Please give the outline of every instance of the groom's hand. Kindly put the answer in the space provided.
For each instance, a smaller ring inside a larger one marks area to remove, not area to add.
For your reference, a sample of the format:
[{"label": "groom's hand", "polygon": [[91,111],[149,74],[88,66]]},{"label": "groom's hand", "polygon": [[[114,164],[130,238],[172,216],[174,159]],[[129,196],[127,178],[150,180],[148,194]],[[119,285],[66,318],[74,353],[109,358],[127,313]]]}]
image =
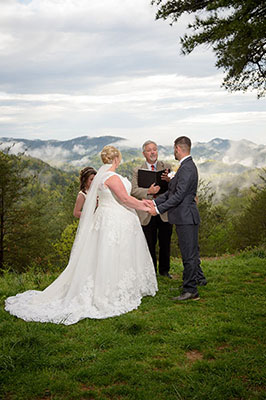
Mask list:
[{"label": "groom's hand", "polygon": [[142,201],[145,206],[149,207],[149,210],[148,211],[151,215],[156,216],[157,214],[154,204],[152,200],[144,199]]},{"label": "groom's hand", "polygon": [[149,213],[153,216],[154,216],[158,215],[155,208],[153,201],[152,204],[150,206]]}]

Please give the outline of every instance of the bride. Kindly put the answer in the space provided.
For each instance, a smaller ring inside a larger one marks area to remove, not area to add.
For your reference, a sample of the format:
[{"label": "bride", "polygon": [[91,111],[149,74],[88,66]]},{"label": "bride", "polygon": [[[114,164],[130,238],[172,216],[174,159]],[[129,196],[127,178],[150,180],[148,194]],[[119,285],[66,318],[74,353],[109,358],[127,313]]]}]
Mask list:
[{"label": "bride", "polygon": [[158,288],[153,264],[139,220],[134,209],[148,211],[148,207],[141,201],[130,196],[131,185],[128,180],[115,172],[122,158],[119,150],[112,146],[105,146],[100,154],[104,164],[99,170],[90,187],[81,215],[80,222],[67,267],[55,281],[43,291],[30,290],[6,299],[5,309],[12,314],[27,321],[49,322],[68,325],[73,324],[84,318],[102,319],[123,314],[135,309],[140,305],[142,297],[148,295],[154,296]]}]

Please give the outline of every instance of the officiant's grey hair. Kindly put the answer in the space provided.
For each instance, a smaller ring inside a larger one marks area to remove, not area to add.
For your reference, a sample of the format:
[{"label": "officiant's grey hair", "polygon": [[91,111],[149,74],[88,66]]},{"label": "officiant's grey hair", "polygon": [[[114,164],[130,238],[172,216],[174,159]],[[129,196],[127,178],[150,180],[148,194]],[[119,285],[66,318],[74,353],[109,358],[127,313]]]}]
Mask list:
[{"label": "officiant's grey hair", "polygon": [[157,146],[155,147],[158,147],[156,142],[155,142],[151,140],[147,140],[142,146],[142,151],[144,152],[145,151],[145,147],[150,144],[153,144]]}]

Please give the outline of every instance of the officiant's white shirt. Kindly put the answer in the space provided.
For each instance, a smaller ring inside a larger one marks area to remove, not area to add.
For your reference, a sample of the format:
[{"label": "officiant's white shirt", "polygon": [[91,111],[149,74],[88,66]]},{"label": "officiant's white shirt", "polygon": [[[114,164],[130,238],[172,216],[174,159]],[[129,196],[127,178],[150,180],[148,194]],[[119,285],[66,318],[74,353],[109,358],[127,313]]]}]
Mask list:
[{"label": "officiant's white shirt", "polygon": [[151,166],[154,165],[155,170],[157,170],[157,160],[155,163],[151,164],[146,161],[147,166],[149,170],[152,170]]}]

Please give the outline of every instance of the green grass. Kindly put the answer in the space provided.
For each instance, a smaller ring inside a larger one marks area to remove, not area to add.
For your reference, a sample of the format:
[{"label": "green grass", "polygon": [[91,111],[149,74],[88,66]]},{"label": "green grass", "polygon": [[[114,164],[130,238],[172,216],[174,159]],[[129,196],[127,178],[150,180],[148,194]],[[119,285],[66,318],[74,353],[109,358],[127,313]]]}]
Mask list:
[{"label": "green grass", "polygon": [[0,330],[1,344],[0,355],[1,383],[0,398],[6,400],[41,400],[45,399],[60,400],[88,399],[93,400],[125,399],[144,400],[216,400],[265,399],[265,319],[264,292],[266,259],[263,254],[250,252],[235,256],[227,256],[216,259],[204,259],[202,265],[209,282],[206,287],[199,288],[201,301],[176,304],[170,300],[180,292],[169,289],[180,285],[182,272],[180,260],[173,260],[171,270],[176,280],[159,277],[159,293],[153,298],[145,298],[138,310],[107,320],[83,320],[71,326],[25,322],[6,313],[3,308],[4,300],[7,296],[32,288],[44,288],[55,276],[29,272],[22,275],[5,274],[0,280],[1,293]]}]

